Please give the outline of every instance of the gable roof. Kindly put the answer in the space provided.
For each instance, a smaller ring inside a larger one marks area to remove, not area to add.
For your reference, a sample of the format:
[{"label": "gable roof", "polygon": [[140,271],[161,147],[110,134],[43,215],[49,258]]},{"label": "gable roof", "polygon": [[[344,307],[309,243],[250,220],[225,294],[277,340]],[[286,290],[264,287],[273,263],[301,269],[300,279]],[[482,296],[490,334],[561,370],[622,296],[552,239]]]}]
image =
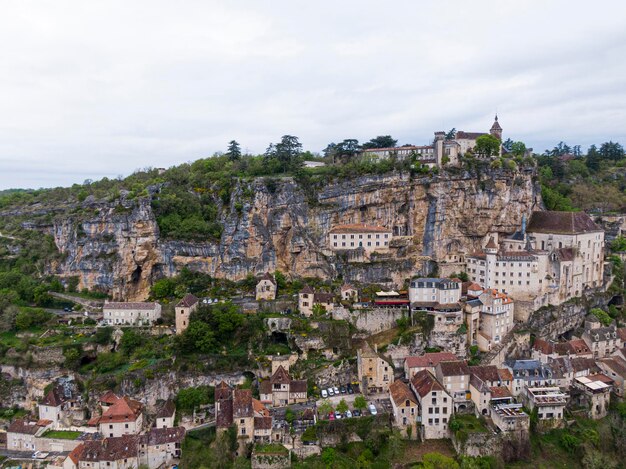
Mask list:
[{"label": "gable roof", "polygon": [[581,233],[594,232],[603,231],[585,212],[540,211],[534,211],[531,215],[527,228],[527,232],[574,234]]},{"label": "gable roof", "polygon": [[45,396],[40,403],[40,405],[55,407],[60,406],[67,401],[64,395],[60,386],[53,386],[50,390]]},{"label": "gable roof", "polygon": [[436,366],[440,369],[443,376],[457,376],[468,375],[470,374],[470,370],[466,362],[461,360],[457,360],[453,361],[442,361]]},{"label": "gable roof", "polygon": [[405,363],[407,367],[412,368],[416,368],[435,367],[439,362],[444,361],[453,361],[457,359],[456,355],[450,352],[434,352],[430,353],[426,353],[421,356],[409,356],[405,358]]},{"label": "gable roof", "polygon": [[158,428],[151,428],[148,433],[141,436],[142,443],[152,446],[173,443],[180,443],[184,439],[186,431],[184,427],[178,426],[180,427]]},{"label": "gable roof", "polygon": [[439,382],[432,374],[429,370],[421,370],[411,379],[411,383],[414,389],[420,397],[424,397],[430,393],[434,391],[445,391],[443,387]]},{"label": "gable roof", "polygon": [[562,355],[566,355],[587,354],[591,353],[591,350],[583,339],[574,339],[567,342],[557,343],[554,348],[557,354]]},{"label": "gable roof", "polygon": [[197,303],[198,303],[199,300],[195,295],[191,294],[186,294],[176,306],[179,307],[190,307]]},{"label": "gable roof", "polygon": [[74,449],[70,454],[70,458],[76,463],[80,461],[90,462],[109,461],[118,461],[122,459],[135,458],[138,453],[138,444],[140,440],[140,435],[126,435],[119,437],[106,438],[102,440],[90,440],[86,441]]},{"label": "gable roof", "polygon": [[304,286],[300,292],[300,294],[314,294],[314,289],[308,284]]},{"label": "gable roof", "polygon": [[272,417],[270,416],[265,416],[263,417],[254,417],[254,430],[270,430],[272,427]]},{"label": "gable roof", "polygon": [[126,396],[119,399],[104,412],[98,420],[98,423],[109,422],[134,422],[141,413],[143,406],[140,402],[133,400]]},{"label": "gable roof", "polygon": [[219,402],[219,408],[216,413],[216,428],[226,428],[233,424],[233,399],[224,399]]},{"label": "gable roof", "polygon": [[466,139],[475,140],[479,137],[485,135],[487,135],[487,133],[479,132],[473,132],[457,131],[455,135],[455,139]]},{"label": "gable roof", "polygon": [[408,400],[414,404],[417,404],[417,400],[413,393],[407,385],[403,381],[397,380],[389,385],[389,391],[391,399],[398,405],[404,405],[407,400]]},{"label": "gable roof", "polygon": [[176,409],[175,405],[172,399],[168,399],[160,408],[156,415],[156,418],[168,418],[174,416]]},{"label": "gable roof", "polygon": [[275,372],[270,379],[271,384],[288,384],[292,381],[288,373],[281,364],[279,366]]},{"label": "gable roof", "polygon": [[216,385],[214,396],[215,394],[215,399],[216,401],[230,398],[232,389],[231,388],[226,382],[222,380],[217,386]]},{"label": "gable roof", "polygon": [[160,305],[156,302],[109,302],[104,304],[103,310],[125,310],[129,309],[136,310],[153,310]]},{"label": "gable roof", "polygon": [[330,233],[343,233],[347,234],[352,233],[366,233],[370,232],[387,233],[391,233],[391,229],[386,228],[381,226],[377,226],[364,224],[346,224],[342,225],[338,225],[329,230]]},{"label": "gable roof", "polygon": [[30,420],[26,418],[14,420],[7,428],[7,433],[13,433],[35,435],[38,431],[47,426],[47,424],[43,425],[45,423],[50,421],[42,421]]},{"label": "gable roof", "polygon": [[253,417],[253,412],[252,395],[251,390],[247,389],[235,389],[233,392],[233,418]]},{"label": "gable roof", "polygon": [[270,281],[272,284],[277,285],[276,281],[273,275],[272,275],[268,272],[266,272],[259,280],[259,282],[266,280]]},{"label": "gable roof", "polygon": [[100,397],[98,402],[101,404],[107,404],[112,405],[120,399],[121,398],[114,393],[115,392],[108,390],[105,394]]},{"label": "gable roof", "polygon": [[550,355],[554,353],[554,344],[550,342],[540,338],[536,338],[533,344],[533,350],[537,351],[544,355]]}]

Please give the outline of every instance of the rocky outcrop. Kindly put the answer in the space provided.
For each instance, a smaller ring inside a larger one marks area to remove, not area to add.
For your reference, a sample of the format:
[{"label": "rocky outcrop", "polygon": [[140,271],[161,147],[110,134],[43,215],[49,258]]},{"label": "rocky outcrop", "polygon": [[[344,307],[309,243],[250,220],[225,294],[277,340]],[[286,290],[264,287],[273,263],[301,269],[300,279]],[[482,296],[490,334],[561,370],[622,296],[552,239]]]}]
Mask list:
[{"label": "rocky outcrop", "polygon": [[[531,172],[517,173],[498,171],[478,178],[461,173],[414,179],[407,173],[366,176],[331,183],[319,188],[302,187],[292,178],[273,179],[270,186],[264,178],[236,183],[228,205],[219,204],[219,216],[223,231],[219,241],[190,242],[162,239],[150,201],[158,189],[150,188],[147,197],[130,200],[125,194],[115,201],[86,199],[81,207],[48,208],[37,207],[37,216],[22,225],[52,234],[62,256],[60,260],[49,266],[49,272],[66,277],[79,275],[79,288],[99,289],[110,293],[117,299],[139,300],[147,298],[150,286],[158,278],[175,275],[185,267],[218,277],[239,280],[249,274],[278,270],[295,277],[317,276],[324,278],[341,275],[345,280],[400,285],[411,275],[428,273],[435,261],[441,261],[447,254],[471,251],[479,247],[484,236],[491,231],[511,233],[520,225],[522,216],[542,204]],[[334,255],[328,248],[327,233],[332,226],[343,223],[364,223],[388,226],[399,240],[393,243],[389,255],[376,257],[370,262],[353,262],[345,257]]]}]

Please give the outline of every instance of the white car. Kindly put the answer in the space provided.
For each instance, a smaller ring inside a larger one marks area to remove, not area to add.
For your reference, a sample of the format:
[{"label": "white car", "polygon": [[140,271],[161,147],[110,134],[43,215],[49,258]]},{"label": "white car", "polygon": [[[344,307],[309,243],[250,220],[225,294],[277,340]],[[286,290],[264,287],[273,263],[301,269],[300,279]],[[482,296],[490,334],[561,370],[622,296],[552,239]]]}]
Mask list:
[{"label": "white car", "polygon": [[372,416],[373,415],[377,415],[377,412],[376,408],[373,404],[369,404],[368,408]]},{"label": "white car", "polygon": [[334,392],[332,387],[331,387],[326,391],[328,391],[328,395],[330,396],[334,396]]},{"label": "white car", "polygon": [[340,393],[339,388],[336,386],[333,388],[334,392],[335,395],[339,395]]},{"label": "white car", "polygon": [[352,416],[353,416],[351,411],[349,410],[347,410],[345,414],[346,418],[352,418]]},{"label": "white car", "polygon": [[322,398],[327,398],[328,396],[328,394],[326,390],[324,389],[322,389],[321,394]]}]

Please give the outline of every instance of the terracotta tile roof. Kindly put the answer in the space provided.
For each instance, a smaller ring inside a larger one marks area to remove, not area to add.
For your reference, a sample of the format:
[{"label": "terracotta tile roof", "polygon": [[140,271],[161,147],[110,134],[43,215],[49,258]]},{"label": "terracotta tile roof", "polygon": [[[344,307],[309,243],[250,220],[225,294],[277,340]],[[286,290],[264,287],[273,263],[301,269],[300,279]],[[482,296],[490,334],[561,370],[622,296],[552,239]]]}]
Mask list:
[{"label": "terracotta tile roof", "polygon": [[313,302],[315,303],[328,304],[332,304],[334,301],[334,295],[331,293],[322,292],[314,293],[314,297]]},{"label": "terracotta tile roof", "polygon": [[254,417],[254,430],[271,430],[272,426],[272,417]]},{"label": "terracotta tile roof", "polygon": [[199,299],[195,296],[192,294],[186,294],[176,306],[179,307],[190,307],[197,303],[198,303]]},{"label": "terracotta tile roof", "polygon": [[356,288],[349,284],[344,284],[343,286],[342,284],[341,290],[342,292],[350,290],[356,290]]},{"label": "terracotta tile roof", "polygon": [[598,360],[598,364],[603,364],[609,368],[618,375],[625,379],[626,379],[626,360],[622,359],[619,357],[611,357],[609,358],[605,358]]},{"label": "terracotta tile roof", "polygon": [[579,357],[575,357],[570,359],[571,368],[574,372],[578,372],[588,370],[591,372],[595,372],[600,371],[596,364],[594,359],[590,358]]},{"label": "terracotta tile roof", "polygon": [[271,414],[270,413],[266,406],[259,400],[253,398],[252,400],[253,412],[261,416],[268,416]]},{"label": "terracotta tile roof", "polygon": [[233,399],[224,399],[219,402],[219,409],[216,415],[216,424],[217,428],[226,428],[233,424]]},{"label": "terracotta tile roof", "polygon": [[444,388],[432,374],[429,370],[421,370],[410,380],[414,389],[422,398],[434,391],[444,391]]},{"label": "terracotta tile roof", "polygon": [[24,418],[15,420],[7,427],[7,433],[13,433],[34,435],[47,425],[40,425],[40,421],[30,420]]},{"label": "terracotta tile roof", "polygon": [[343,225],[338,225],[332,228],[329,232],[332,233],[342,233],[346,234],[351,233],[391,233],[390,229],[380,226],[369,225],[363,224],[345,224]]},{"label": "terracotta tile roof", "polygon": [[233,418],[240,418],[251,417],[253,416],[252,395],[251,390],[247,389],[235,389],[233,392]]},{"label": "terracotta tile roof", "polygon": [[276,370],[274,374],[271,376],[270,381],[273,384],[289,384],[291,380],[291,379],[288,373],[281,364]]},{"label": "terracotta tile roof", "polygon": [[540,338],[536,338],[533,345],[533,350],[535,350],[545,355],[550,355],[554,353],[554,345],[550,342]]},{"label": "terracotta tile roof", "polygon": [[500,381],[501,379],[499,372],[497,367],[493,365],[478,365],[476,366],[469,366],[470,374],[480,380],[484,383],[491,383]]},{"label": "terracotta tile roof", "polygon": [[120,398],[120,397],[116,395],[116,394],[109,390],[103,395],[99,398],[99,403],[102,404],[107,404],[112,405],[116,403]]},{"label": "terracotta tile roof", "polygon": [[536,211],[535,211],[531,215],[527,228],[527,232],[556,233],[572,234],[602,231],[602,229],[597,225],[593,221],[586,213],[582,212]]},{"label": "terracotta tile roof", "polygon": [[45,396],[40,403],[40,405],[55,407],[60,406],[67,401],[63,393],[63,389],[59,386],[54,386]]},{"label": "terracotta tile roof", "polygon": [[141,436],[141,442],[150,446],[161,445],[171,443],[181,443],[185,436],[186,431],[184,427],[178,426],[180,427],[158,428],[151,428],[149,432]]},{"label": "terracotta tile roof", "polygon": [[174,416],[176,409],[176,407],[172,399],[168,399],[160,408],[156,415],[156,418],[166,418]]},{"label": "terracotta tile roof", "polygon": [[617,329],[617,334],[620,339],[625,342],[626,342],[626,327],[622,327]]},{"label": "terracotta tile roof", "polygon": [[513,380],[513,376],[510,371],[506,368],[498,368],[497,372],[500,379],[500,381],[511,381]]},{"label": "terracotta tile roof", "polygon": [[290,392],[293,393],[302,393],[307,392],[308,387],[307,385],[307,381],[305,380],[292,380],[290,383]]},{"label": "terracotta tile roof", "polygon": [[410,368],[416,368],[435,367],[439,362],[444,361],[452,361],[457,359],[456,355],[450,352],[435,352],[433,353],[427,353],[421,356],[410,356],[405,358],[405,364]]},{"label": "terracotta tile roof", "polygon": [[461,360],[457,360],[453,361],[442,361],[436,366],[440,369],[443,376],[455,376],[470,375],[470,370],[466,362]]},{"label": "terracotta tile roof", "polygon": [[140,402],[131,399],[126,396],[117,400],[113,405],[106,409],[100,418],[98,423],[105,423],[113,422],[117,423],[122,422],[133,422],[138,418],[141,413],[143,406]]},{"label": "terracotta tile roof", "polygon": [[123,435],[125,436],[108,438],[101,440],[90,440],[86,441],[77,447],[69,456],[77,462],[81,461],[93,463],[94,462],[110,462],[137,457],[138,451],[138,446],[140,439],[140,435]]},{"label": "terracotta tile roof", "polygon": [[555,349],[556,353],[560,355],[590,354],[591,350],[583,339],[574,339],[567,342],[559,343],[555,344]]},{"label": "terracotta tile roof", "polygon": [[315,293],[314,289],[310,286],[309,285],[305,285],[299,293],[302,294],[313,294]]},{"label": "terracotta tile roof", "polygon": [[397,406],[404,406],[406,401],[409,400],[412,404],[417,404],[417,400],[415,396],[408,386],[404,382],[397,380],[389,385],[389,390],[390,396]]},{"label": "terracotta tile roof", "polygon": [[259,390],[260,394],[271,394],[272,392],[272,388],[271,383],[269,379],[266,379],[259,382]]},{"label": "terracotta tile roof", "polygon": [[129,309],[138,310],[153,310],[158,307],[158,303],[154,302],[110,302],[103,305],[103,310],[125,310]]},{"label": "terracotta tile roof", "polygon": [[513,397],[510,391],[507,387],[503,386],[498,386],[494,387],[489,388],[491,392],[491,397],[492,399],[505,398],[511,398]]},{"label": "terracotta tile roof", "polygon": [[222,381],[216,386],[215,391],[215,400],[229,399],[231,396],[232,389],[231,388],[226,382]]}]

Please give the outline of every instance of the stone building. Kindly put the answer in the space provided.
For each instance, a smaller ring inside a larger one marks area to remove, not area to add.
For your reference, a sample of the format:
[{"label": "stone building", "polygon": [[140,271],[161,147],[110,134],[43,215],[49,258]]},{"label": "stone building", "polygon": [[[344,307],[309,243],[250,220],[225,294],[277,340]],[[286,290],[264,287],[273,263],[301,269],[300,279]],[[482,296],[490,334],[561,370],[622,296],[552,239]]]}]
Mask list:
[{"label": "stone building", "polygon": [[175,316],[176,334],[181,334],[188,328],[191,313],[198,309],[199,303],[199,299],[192,294],[186,294],[181,300],[175,307]]},{"label": "stone building", "polygon": [[418,399],[419,409],[419,415],[421,424],[420,429],[422,439],[440,439],[449,437],[449,429],[448,424],[453,412],[453,406],[452,397],[447,393],[442,385],[430,371],[423,370],[414,375],[410,382],[410,386]]},{"label": "stone building", "polygon": [[531,358],[536,359],[544,363],[549,363],[553,359],[560,357],[592,358],[593,354],[586,342],[582,339],[574,339],[563,342],[557,342],[536,338],[531,349]]},{"label": "stone building", "polygon": [[609,326],[602,326],[599,321],[592,319],[587,321],[586,319],[582,338],[590,350],[594,359],[607,357],[615,353],[618,349],[620,342],[614,323]]},{"label": "stone building", "polygon": [[435,374],[439,382],[444,385],[446,391],[452,398],[455,411],[464,410],[466,409],[471,399],[471,395],[469,386],[470,382],[470,369],[465,361],[456,360],[454,361],[441,361],[435,368]]},{"label": "stone building", "polygon": [[548,304],[560,304],[571,298],[581,296],[585,290],[599,288],[603,286],[604,250],[604,232],[583,212],[533,212],[527,227],[524,219],[521,230],[497,243],[497,233],[490,236],[482,251],[466,256],[467,272],[471,280],[484,286],[488,289],[494,289],[512,296],[516,301],[521,300],[530,304],[529,309],[516,313],[522,320],[532,310]]},{"label": "stone building", "polygon": [[487,289],[482,292],[478,298],[480,302],[479,325],[476,334],[476,343],[480,351],[487,352],[493,347],[501,342],[504,337],[514,326],[514,304],[512,299],[505,293],[501,293],[494,289]]},{"label": "stone building", "polygon": [[507,404],[503,404],[495,405],[491,413],[491,417],[493,422],[502,432],[509,433],[515,432],[528,433],[530,426],[530,418],[522,409],[522,404],[511,403]]},{"label": "stone building", "polygon": [[97,426],[100,433],[105,437],[109,438],[141,433],[143,426],[143,404],[128,397],[119,397],[110,392],[100,398],[101,415],[92,416],[88,423],[89,426]]},{"label": "stone building", "polygon": [[572,398],[576,400],[576,405],[588,408],[587,417],[593,419],[600,419],[607,416],[609,408],[611,391],[613,387],[611,383],[613,381],[606,376],[601,374],[592,375],[575,378],[571,389]]},{"label": "stone building", "polygon": [[409,296],[410,306],[413,311],[425,311],[434,316],[434,332],[452,333],[456,332],[463,321],[463,317],[462,308],[460,304],[461,294],[461,282],[457,280],[442,278],[418,278],[411,280],[409,287]]},{"label": "stone building", "polygon": [[389,244],[393,237],[392,230],[381,226],[377,226],[362,224],[346,224],[333,227],[329,232],[329,246],[331,250],[336,251],[362,249],[365,254],[370,254],[373,252],[383,252],[389,250]]},{"label": "stone building", "polygon": [[452,361],[457,360],[456,354],[449,352],[430,352],[420,356],[409,356],[404,358],[404,373],[405,379],[410,380],[416,373],[425,369],[434,374],[436,373],[436,366],[443,361]]},{"label": "stone building", "polygon": [[341,300],[355,303],[359,301],[359,297],[358,290],[353,286],[348,284],[344,284],[341,288]]},{"label": "stone building", "polygon": [[420,146],[410,145],[399,147],[363,149],[356,155],[360,158],[375,160],[397,159],[397,160],[401,161],[409,159],[414,159],[423,165],[431,168],[437,166],[437,161],[435,153],[435,147],[431,145]]},{"label": "stone building", "polygon": [[513,396],[511,391],[513,378],[510,372],[506,369],[500,369],[492,365],[470,366],[470,381],[469,388],[476,415],[491,415],[494,406],[513,402]]},{"label": "stone building", "polygon": [[155,427],[160,428],[170,428],[174,427],[174,423],[176,410],[176,407],[172,399],[167,399],[162,406],[160,406],[155,418]]},{"label": "stone building", "polygon": [[562,392],[559,387],[528,387],[524,400],[530,410],[538,409],[537,414],[539,421],[543,421],[543,425],[547,427],[556,427],[561,425],[564,415],[564,411],[568,401],[568,395]]},{"label": "stone building", "polygon": [[16,419],[7,427],[7,450],[12,451],[35,451],[36,447],[36,439],[44,433],[49,427],[52,421],[46,420],[30,420],[25,418],[23,419]]},{"label": "stone building", "polygon": [[563,380],[563,376],[554,374],[551,366],[547,364],[543,364],[537,360],[520,360],[512,359],[506,361],[506,366],[511,372],[513,378],[511,390],[514,396],[524,396],[528,388],[561,386]]},{"label": "stone building", "polygon": [[88,440],[76,447],[68,456],[64,462],[63,469],[103,469],[107,468],[124,469],[131,469],[139,467],[139,455],[140,435],[124,435],[117,437],[110,437],[102,439]]},{"label": "stone building", "polygon": [[153,325],[161,316],[162,306],[156,302],[106,302],[103,307],[103,318],[106,323],[110,325],[145,326]]},{"label": "stone building", "polygon": [[277,291],[277,284],[274,276],[266,272],[259,280],[256,286],[256,300],[258,301],[265,300],[270,301],[276,299]]},{"label": "stone building", "polygon": [[306,380],[293,380],[281,364],[272,375],[269,380],[264,380],[259,383],[259,395],[261,403],[271,405],[275,407],[280,407],[292,404],[306,402],[307,398],[307,384]]},{"label": "stone building", "polygon": [[606,376],[613,380],[614,384],[614,391],[617,396],[623,398],[626,396],[626,360],[618,355],[611,357],[600,359],[596,362],[598,366]]},{"label": "stone building", "polygon": [[39,419],[52,421],[51,428],[56,429],[71,425],[76,422],[82,423],[85,417],[85,413],[82,404],[82,399],[77,386],[73,379],[67,378],[61,378],[56,384],[55,383],[38,405]]},{"label": "stone building", "polygon": [[[389,387],[389,393],[394,419],[394,425],[398,428],[406,435],[417,435],[416,430],[418,410],[418,404],[417,399],[409,387],[402,381],[396,379]],[[410,431],[406,430],[410,427]]]},{"label": "stone building", "polygon": [[307,285],[299,292],[298,299],[298,305],[300,313],[305,316],[309,317],[313,315],[313,309],[315,305],[320,305],[326,312],[330,312],[332,310],[334,303],[334,297],[331,293],[321,292],[317,292],[312,288]]},{"label": "stone building", "polygon": [[363,347],[357,350],[357,363],[358,379],[364,394],[369,394],[384,393],[388,392],[388,388],[393,379],[393,369],[390,363],[378,354],[377,350],[373,350],[366,341]]}]

